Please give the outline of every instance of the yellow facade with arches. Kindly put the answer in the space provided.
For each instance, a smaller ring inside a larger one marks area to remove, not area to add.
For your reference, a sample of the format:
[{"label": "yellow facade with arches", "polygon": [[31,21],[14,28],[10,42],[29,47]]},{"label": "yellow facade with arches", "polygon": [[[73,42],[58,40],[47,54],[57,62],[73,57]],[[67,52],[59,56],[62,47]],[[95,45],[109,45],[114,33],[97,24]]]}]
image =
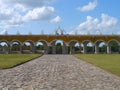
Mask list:
[{"label": "yellow facade with arches", "polygon": [[119,50],[120,42],[120,36],[116,35],[1,35],[0,38],[0,43],[4,43],[3,42],[7,44],[9,51],[8,49],[9,54],[11,51],[11,47],[14,42],[20,43],[19,44],[20,48],[20,52],[22,52],[22,47],[25,42],[29,42],[31,44],[31,48],[30,48],[33,53],[35,53],[35,46],[37,42],[42,42],[45,47],[45,53],[48,53],[49,51],[49,47],[50,45],[52,49],[52,53],[55,54],[56,54],[55,49],[55,43],[58,39],[59,40],[63,41],[64,45],[63,43],[63,50],[62,48],[63,52],[61,53],[66,54],[68,54],[68,47],[70,47],[71,52],[72,50],[72,48],[76,43],[83,44],[83,53],[87,53],[87,45],[90,41],[92,43],[94,48],[93,52],[95,53],[99,53],[99,45],[102,41],[103,42],[106,44],[106,50],[107,48],[106,52],[109,53],[113,52],[111,50],[112,43],[116,42],[118,44],[118,48]]}]

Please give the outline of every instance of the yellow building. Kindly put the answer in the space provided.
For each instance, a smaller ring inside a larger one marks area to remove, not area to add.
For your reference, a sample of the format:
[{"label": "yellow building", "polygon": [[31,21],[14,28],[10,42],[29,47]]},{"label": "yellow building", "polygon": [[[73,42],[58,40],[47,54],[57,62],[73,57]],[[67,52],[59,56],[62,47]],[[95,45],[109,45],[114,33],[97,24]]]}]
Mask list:
[{"label": "yellow building", "polygon": [[[35,53],[36,51],[36,47],[35,47],[38,42],[41,42],[44,46],[44,53],[49,53],[50,49],[52,54],[56,54],[56,48],[55,44],[58,40],[62,42],[63,43],[62,46],[62,54],[75,53],[74,47],[76,43],[77,43],[80,48],[79,51],[79,53],[88,53],[87,51],[87,47],[90,42],[92,47],[93,47],[93,52],[91,53],[100,53],[99,49],[100,45],[100,44],[104,42],[106,46],[106,53],[119,53],[120,49],[119,51],[120,41],[120,36],[116,35],[1,35],[0,38],[0,45],[1,49],[5,45],[6,45],[8,52],[5,53],[10,53],[12,52],[12,48],[13,44],[20,44],[18,45],[19,47],[19,52],[22,53],[23,53],[24,49],[23,46],[24,48],[25,43],[29,43],[30,44],[30,48],[27,48],[28,51],[28,49],[32,52],[30,53]],[[111,48],[114,43],[117,43],[117,46],[118,52],[113,52],[111,49]],[[2,52],[4,53],[4,49]],[[82,46],[82,50],[81,48]]]}]

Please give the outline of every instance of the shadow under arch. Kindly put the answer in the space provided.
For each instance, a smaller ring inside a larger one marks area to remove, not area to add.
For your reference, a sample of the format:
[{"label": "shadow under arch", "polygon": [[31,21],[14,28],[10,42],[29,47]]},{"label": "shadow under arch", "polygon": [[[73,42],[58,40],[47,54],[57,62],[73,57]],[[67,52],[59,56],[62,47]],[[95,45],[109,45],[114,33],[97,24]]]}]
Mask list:
[{"label": "shadow under arch", "polygon": [[35,46],[36,50],[35,48],[36,51],[34,52],[39,53],[43,53],[41,54],[45,53],[43,54],[48,54],[48,42],[44,40],[38,40],[35,44]]},{"label": "shadow under arch", "polygon": [[119,49],[120,45],[120,42],[118,40],[112,39],[108,41],[107,44],[108,49],[108,53],[120,53],[120,47]]},{"label": "shadow under arch", "polygon": [[10,43],[10,48],[11,46],[10,50],[11,48],[11,53],[15,53],[13,54],[18,53],[22,53],[22,43],[18,40],[12,40]]},{"label": "shadow under arch", "polygon": [[67,54],[68,52],[68,45],[64,40],[58,39],[54,39],[56,40],[52,40],[50,43],[50,49],[49,53],[52,54]]},{"label": "shadow under arch", "polygon": [[31,40],[27,40],[23,42],[22,47],[22,52],[25,53],[35,53],[35,43]]},{"label": "shadow under arch", "polygon": [[83,51],[81,51],[85,54],[93,54],[95,52],[94,49],[94,43],[90,40],[85,40],[82,42],[83,46]]},{"label": "shadow under arch", "polygon": [[2,54],[6,54],[10,53],[10,45],[8,41],[4,40],[0,40],[0,53]]},{"label": "shadow under arch", "polygon": [[94,43],[95,47],[95,53],[98,54],[103,54],[107,53],[107,42],[103,40],[98,40]]},{"label": "shadow under arch", "polygon": [[81,46],[79,41],[77,40],[72,40],[68,42],[69,48],[68,49],[68,53],[71,54],[76,54],[81,53]]}]

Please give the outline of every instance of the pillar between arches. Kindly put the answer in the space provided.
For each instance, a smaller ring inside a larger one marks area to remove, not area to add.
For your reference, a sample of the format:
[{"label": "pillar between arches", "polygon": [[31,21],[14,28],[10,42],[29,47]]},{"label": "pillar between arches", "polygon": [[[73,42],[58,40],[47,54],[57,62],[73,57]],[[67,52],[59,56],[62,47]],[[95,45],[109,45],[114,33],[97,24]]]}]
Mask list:
[{"label": "pillar between arches", "polygon": [[68,54],[68,46],[66,46],[66,54]]},{"label": "pillar between arches", "polygon": [[83,44],[83,54],[87,54],[87,44]]},{"label": "pillar between arches", "polygon": [[49,47],[51,46],[45,46],[45,50],[44,48],[45,52],[45,54],[48,54],[49,52]]},{"label": "pillar between arches", "polygon": [[111,54],[111,46],[107,44],[107,54]]},{"label": "pillar between arches", "polygon": [[30,51],[33,53],[37,52],[36,51],[35,45],[30,45]]},{"label": "pillar between arches", "polygon": [[21,55],[23,52],[22,47],[24,46],[20,45],[20,51]]},{"label": "pillar between arches", "polygon": [[62,48],[62,54],[68,54],[68,46],[63,45]]},{"label": "pillar between arches", "polygon": [[63,44],[62,49],[62,54],[66,54],[66,48]]},{"label": "pillar between arches", "polygon": [[74,46],[70,46],[70,54],[74,54],[75,52]]},{"label": "pillar between arches", "polygon": [[52,45],[52,54],[56,54],[56,46],[54,45]]},{"label": "pillar between arches", "polygon": [[8,45],[8,54],[11,54],[11,45]]},{"label": "pillar between arches", "polygon": [[97,44],[95,44],[95,54],[99,54],[99,45]]}]

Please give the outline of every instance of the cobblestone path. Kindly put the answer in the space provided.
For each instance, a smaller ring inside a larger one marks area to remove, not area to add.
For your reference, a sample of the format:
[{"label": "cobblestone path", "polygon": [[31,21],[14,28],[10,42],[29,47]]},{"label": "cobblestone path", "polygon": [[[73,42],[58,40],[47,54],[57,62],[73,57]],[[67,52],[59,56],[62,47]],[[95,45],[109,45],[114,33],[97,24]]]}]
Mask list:
[{"label": "cobblestone path", "polygon": [[44,55],[44,56],[14,68],[5,70],[0,70],[0,90],[120,90],[120,78],[111,74],[110,74],[105,71],[93,66],[92,65],[78,59],[71,55]]}]

